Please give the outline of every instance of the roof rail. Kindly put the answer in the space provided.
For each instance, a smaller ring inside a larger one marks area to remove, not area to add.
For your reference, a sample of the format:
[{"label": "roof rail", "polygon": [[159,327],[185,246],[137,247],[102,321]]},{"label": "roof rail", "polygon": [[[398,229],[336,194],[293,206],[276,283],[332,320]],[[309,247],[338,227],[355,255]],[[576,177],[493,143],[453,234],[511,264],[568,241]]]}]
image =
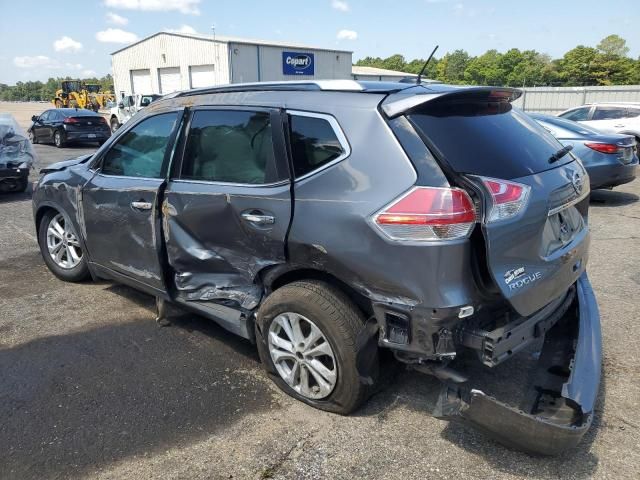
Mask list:
[{"label": "roof rail", "polygon": [[353,80],[316,80],[312,81],[288,81],[266,82],[242,83],[200,88],[181,92],[174,96],[178,97],[215,93],[217,93],[283,90],[292,91],[341,91],[360,92],[366,90],[361,84]]}]

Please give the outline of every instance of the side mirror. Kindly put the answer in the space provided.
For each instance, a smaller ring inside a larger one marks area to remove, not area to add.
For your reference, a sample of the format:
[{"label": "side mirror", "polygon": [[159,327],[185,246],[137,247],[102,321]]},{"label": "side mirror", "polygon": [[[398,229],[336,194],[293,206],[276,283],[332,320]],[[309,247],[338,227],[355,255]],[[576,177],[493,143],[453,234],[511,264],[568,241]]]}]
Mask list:
[{"label": "side mirror", "polygon": [[31,119],[33,122],[37,122],[39,120],[39,116],[35,115],[34,114],[31,118]]},{"label": "side mirror", "polygon": [[140,105],[141,107],[145,107],[149,105],[150,103],[151,102],[147,99],[145,99],[141,101]]},{"label": "side mirror", "polygon": [[121,109],[125,108],[124,105],[124,103],[123,102],[119,102],[118,104],[118,108]]}]

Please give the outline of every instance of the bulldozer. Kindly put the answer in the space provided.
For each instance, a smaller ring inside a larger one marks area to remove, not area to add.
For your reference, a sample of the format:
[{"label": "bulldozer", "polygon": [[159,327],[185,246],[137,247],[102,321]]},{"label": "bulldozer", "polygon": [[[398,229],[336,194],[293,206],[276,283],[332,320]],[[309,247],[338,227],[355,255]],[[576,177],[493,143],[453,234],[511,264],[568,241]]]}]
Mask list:
[{"label": "bulldozer", "polygon": [[61,82],[61,89],[57,90],[55,98],[52,101],[57,108],[77,108],[90,109],[97,112],[101,108],[106,107],[108,102],[113,102],[115,98],[114,94],[109,91],[102,92],[100,84],[84,84],[79,80],[66,80]]}]

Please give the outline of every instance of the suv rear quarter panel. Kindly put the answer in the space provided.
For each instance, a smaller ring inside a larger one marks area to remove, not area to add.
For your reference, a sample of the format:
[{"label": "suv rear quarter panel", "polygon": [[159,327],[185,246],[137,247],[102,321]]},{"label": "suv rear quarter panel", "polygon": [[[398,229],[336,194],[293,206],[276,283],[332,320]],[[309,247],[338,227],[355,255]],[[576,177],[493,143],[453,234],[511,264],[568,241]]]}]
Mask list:
[{"label": "suv rear quarter panel", "polygon": [[388,239],[371,223],[371,216],[413,186],[418,179],[415,169],[389,127],[376,108],[381,97],[376,95],[325,93],[321,103],[301,105],[296,104],[294,109],[314,111],[332,115],[336,118],[350,144],[352,154],[339,163],[297,182],[294,189],[295,199],[294,215],[288,243],[290,262],[330,273],[375,302],[393,304],[410,309],[417,307],[440,308],[470,304],[476,291],[471,270],[470,240],[441,243],[429,243],[395,242]]}]

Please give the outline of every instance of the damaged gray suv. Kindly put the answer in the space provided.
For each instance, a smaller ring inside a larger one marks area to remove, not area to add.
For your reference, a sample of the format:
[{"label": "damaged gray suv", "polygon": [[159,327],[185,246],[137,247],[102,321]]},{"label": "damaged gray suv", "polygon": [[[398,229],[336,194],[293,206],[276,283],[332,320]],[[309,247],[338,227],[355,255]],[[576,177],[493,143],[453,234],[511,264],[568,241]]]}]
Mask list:
[{"label": "damaged gray suv", "polygon": [[[443,417],[462,417],[507,444],[538,453],[555,454],[576,444],[591,424],[600,378],[601,348],[599,312],[586,272],[589,240],[588,215],[589,178],[579,160],[534,121],[511,105],[520,91],[505,88],[342,81],[232,85],[170,94],[139,113],[94,154],[45,167],[33,195],[34,216],[43,259],[54,274],[67,281],[102,278],[119,281],[156,297],[161,320],[167,301],[192,310],[256,344],[265,369],[284,392],[319,409],[347,414],[363,403],[379,383],[379,354],[386,348],[399,360],[444,381],[437,409]],[[479,363],[494,368],[537,342],[542,344],[529,406],[512,407],[483,393],[464,372],[452,367],[452,361],[463,352],[475,352]]]}]

